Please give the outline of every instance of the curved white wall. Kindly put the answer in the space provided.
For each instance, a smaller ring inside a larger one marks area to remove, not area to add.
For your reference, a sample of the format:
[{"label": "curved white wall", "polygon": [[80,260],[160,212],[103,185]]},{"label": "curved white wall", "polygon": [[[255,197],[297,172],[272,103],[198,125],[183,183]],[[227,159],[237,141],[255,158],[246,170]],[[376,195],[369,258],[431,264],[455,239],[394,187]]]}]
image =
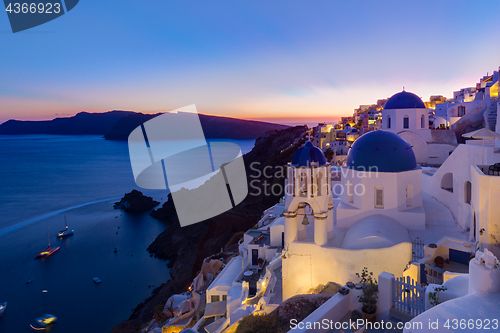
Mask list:
[{"label": "curved white wall", "polygon": [[282,273],[283,279],[283,301],[295,295],[307,292],[311,288],[331,281],[342,285],[349,281],[357,282],[360,280],[356,277],[355,272],[360,273],[365,266],[377,276],[384,271],[389,272],[397,276],[401,276],[407,264],[412,259],[412,244],[404,242],[388,248],[364,250],[350,250],[338,248],[327,248],[318,246],[313,243],[299,242],[290,243],[289,249],[285,253],[286,259],[283,259]]}]

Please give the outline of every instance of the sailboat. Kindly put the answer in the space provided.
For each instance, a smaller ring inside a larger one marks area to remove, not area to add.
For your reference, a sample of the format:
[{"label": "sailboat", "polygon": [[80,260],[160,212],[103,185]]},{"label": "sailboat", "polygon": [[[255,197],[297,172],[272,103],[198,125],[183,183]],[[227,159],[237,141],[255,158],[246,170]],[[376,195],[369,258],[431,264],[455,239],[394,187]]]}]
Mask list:
[{"label": "sailboat", "polygon": [[66,225],[65,229],[61,230],[60,231],[57,236],[57,237],[61,238],[65,238],[73,235],[74,234],[74,230],[69,230],[68,227],[67,223],[66,216],[64,216],[65,224]]},{"label": "sailboat", "polygon": [[48,228],[48,247],[37,255],[34,259],[45,258],[50,256],[54,253],[60,249],[60,247],[56,247],[56,248],[51,247],[51,243],[50,232]]}]

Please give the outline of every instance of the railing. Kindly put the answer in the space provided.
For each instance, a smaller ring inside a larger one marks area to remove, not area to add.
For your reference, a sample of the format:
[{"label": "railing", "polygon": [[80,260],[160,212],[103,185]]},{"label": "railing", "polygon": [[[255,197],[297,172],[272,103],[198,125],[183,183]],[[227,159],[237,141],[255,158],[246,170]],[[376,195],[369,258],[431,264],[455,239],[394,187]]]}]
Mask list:
[{"label": "railing", "polygon": [[393,301],[395,309],[398,311],[414,317],[420,314],[425,311],[425,287],[418,286],[415,281],[408,276],[394,279],[393,284]]},{"label": "railing", "polygon": [[483,174],[491,176],[500,176],[500,163],[496,163],[493,165],[486,165],[482,166],[478,165],[478,167],[483,173]]},{"label": "railing", "polygon": [[427,263],[425,265],[425,269],[427,284],[441,284],[443,283],[444,275],[444,270],[440,268]]}]

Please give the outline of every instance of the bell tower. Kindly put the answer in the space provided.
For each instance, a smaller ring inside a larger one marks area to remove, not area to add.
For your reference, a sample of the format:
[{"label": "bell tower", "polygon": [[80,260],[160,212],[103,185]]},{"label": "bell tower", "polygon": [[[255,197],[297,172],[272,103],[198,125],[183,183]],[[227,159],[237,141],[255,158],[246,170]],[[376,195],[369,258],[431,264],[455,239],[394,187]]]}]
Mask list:
[{"label": "bell tower", "polygon": [[307,141],[305,145],[297,150],[293,156],[292,162],[288,164],[285,197],[285,207],[284,211],[285,225],[285,246],[291,242],[304,240],[308,237],[308,233],[313,227],[313,236],[315,244],[322,246],[326,245],[329,238],[333,237],[334,228],[333,221],[333,202],[331,192],[331,168],[322,151],[318,148],[313,146],[311,142]]}]

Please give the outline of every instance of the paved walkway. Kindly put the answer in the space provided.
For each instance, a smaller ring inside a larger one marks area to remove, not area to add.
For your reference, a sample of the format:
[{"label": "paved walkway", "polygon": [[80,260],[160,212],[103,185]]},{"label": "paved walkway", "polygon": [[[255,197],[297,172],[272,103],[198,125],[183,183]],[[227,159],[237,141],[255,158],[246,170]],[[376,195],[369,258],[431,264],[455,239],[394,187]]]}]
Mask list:
[{"label": "paved walkway", "polygon": [[211,318],[206,318],[204,322],[202,323],[198,329],[198,332],[205,333],[206,333],[205,327],[211,324],[215,321],[215,317],[209,317]]},{"label": "paved walkway", "polygon": [[273,273],[276,277],[276,282],[274,287],[273,288],[273,293],[271,296],[270,300],[270,304],[281,304],[282,302],[282,268],[280,267],[273,271]]},{"label": "paved walkway", "polygon": [[432,243],[436,243],[444,237],[449,237],[461,240],[466,240],[465,231],[460,228],[455,222],[453,216],[448,208],[426,193],[423,193],[423,205],[426,217],[426,230],[410,230],[410,237],[413,239],[418,237],[424,241],[426,245]]}]

